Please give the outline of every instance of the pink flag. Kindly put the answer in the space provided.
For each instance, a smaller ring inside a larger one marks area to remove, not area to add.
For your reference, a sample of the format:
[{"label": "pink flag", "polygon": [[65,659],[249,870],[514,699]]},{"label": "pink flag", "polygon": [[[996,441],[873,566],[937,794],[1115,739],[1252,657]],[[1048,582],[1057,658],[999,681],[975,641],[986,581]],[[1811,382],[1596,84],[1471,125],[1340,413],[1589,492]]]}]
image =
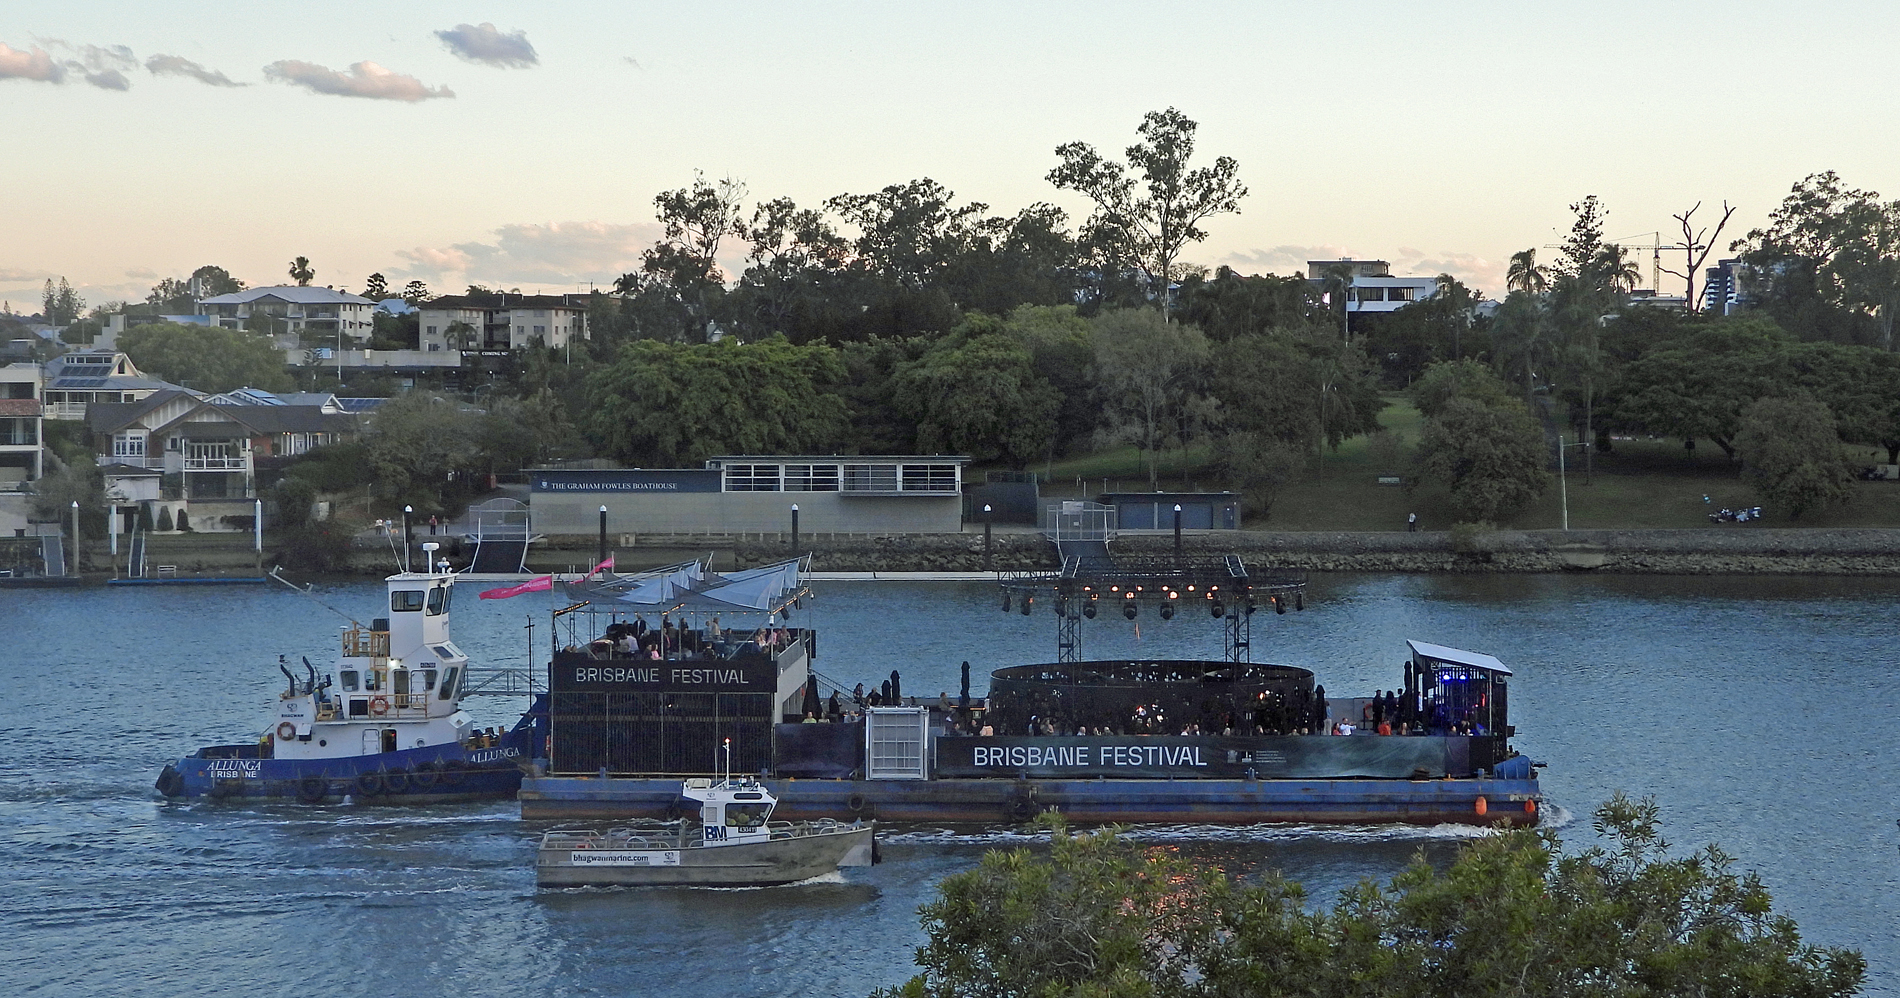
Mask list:
[{"label": "pink flag", "polygon": [[614,556],[609,555],[606,559],[597,565],[580,581],[584,582],[590,580],[603,571],[612,571],[614,567]]},{"label": "pink flag", "polygon": [[484,591],[479,594],[479,598],[484,600],[493,599],[504,599],[530,592],[549,591],[552,586],[552,575],[535,578],[515,586]]}]

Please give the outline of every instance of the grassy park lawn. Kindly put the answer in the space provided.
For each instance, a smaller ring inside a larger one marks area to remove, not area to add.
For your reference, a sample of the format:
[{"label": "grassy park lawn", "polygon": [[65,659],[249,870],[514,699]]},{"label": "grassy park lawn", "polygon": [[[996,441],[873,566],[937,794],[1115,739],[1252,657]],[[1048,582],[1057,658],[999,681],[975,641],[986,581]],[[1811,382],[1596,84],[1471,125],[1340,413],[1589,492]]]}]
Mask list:
[{"label": "grassy park lawn", "polygon": [[[1709,528],[1748,529],[1747,525],[1713,525],[1706,515],[1717,508],[1757,505],[1762,501],[1739,479],[1739,467],[1710,442],[1702,441],[1691,456],[1678,440],[1617,439],[1612,453],[1591,455],[1587,471],[1582,449],[1569,451],[1564,486],[1554,480],[1544,497],[1500,526],[1518,529],[1555,529],[1562,526],[1565,493],[1571,529]],[[1409,474],[1409,454],[1419,438],[1422,418],[1408,402],[1395,398],[1381,416],[1382,425],[1403,437],[1408,456],[1396,468],[1380,466],[1365,437],[1353,438],[1311,465],[1301,479],[1281,489],[1267,515],[1252,513],[1243,522],[1251,530],[1403,530],[1408,513],[1418,513],[1422,530],[1441,530],[1461,519],[1442,487],[1422,486],[1414,490],[1378,483],[1379,477]],[[1104,491],[1147,491],[1147,472],[1134,446],[1099,451],[1047,465],[1043,494],[1052,498],[1096,495]],[[1853,498],[1845,505],[1808,513],[1796,521],[1769,507],[1764,526],[1827,527],[1900,526],[1900,482],[1855,482]],[[1205,447],[1165,452],[1160,461],[1161,490],[1218,491],[1226,487],[1211,466]]]}]

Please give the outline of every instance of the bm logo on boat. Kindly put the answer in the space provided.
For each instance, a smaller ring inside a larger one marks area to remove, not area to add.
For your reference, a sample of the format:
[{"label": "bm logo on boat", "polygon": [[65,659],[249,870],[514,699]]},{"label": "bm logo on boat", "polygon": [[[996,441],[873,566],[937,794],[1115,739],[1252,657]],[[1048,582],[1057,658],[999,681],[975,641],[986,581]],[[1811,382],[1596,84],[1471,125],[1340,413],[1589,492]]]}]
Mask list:
[{"label": "bm logo on boat", "polygon": [[1199,746],[1142,745],[1138,744],[1110,744],[1106,745],[994,746],[975,746],[972,750],[972,764],[976,766],[1007,767],[1081,767],[1102,766],[1157,767],[1206,766]]},{"label": "bm logo on boat", "polygon": [[261,761],[242,759],[217,759],[209,761],[206,771],[208,777],[215,778],[233,778],[258,779],[261,775]]}]

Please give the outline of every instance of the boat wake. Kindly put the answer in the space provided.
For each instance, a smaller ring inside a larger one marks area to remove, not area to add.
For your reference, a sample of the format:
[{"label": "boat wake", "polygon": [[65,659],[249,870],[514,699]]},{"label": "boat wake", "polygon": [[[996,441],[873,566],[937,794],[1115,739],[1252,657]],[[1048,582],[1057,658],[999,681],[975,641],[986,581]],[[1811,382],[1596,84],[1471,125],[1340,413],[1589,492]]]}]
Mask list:
[{"label": "boat wake", "polygon": [[[1227,842],[1232,843],[1306,841],[1310,842],[1365,843],[1472,840],[1496,834],[1496,829],[1466,824],[1408,825],[1338,825],[1303,823],[1264,823],[1251,825],[1175,824],[1143,824],[1124,827],[1123,834],[1131,840],[1143,842]],[[1047,841],[1050,833],[1016,828],[954,829],[945,827],[892,830],[886,825],[880,834],[886,844],[957,846],[1015,846]],[[1542,826],[1558,830],[1574,821],[1573,812],[1551,803],[1544,812]]]}]

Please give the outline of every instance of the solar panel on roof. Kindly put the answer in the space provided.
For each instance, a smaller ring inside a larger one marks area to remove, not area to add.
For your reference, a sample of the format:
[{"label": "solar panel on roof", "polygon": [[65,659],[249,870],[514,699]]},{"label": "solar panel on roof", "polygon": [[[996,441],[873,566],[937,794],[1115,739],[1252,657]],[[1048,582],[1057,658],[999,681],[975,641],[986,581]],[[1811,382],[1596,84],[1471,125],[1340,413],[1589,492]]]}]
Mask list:
[{"label": "solar panel on roof", "polygon": [[55,379],[52,387],[59,389],[82,389],[103,387],[107,382],[107,378],[62,378]]}]

